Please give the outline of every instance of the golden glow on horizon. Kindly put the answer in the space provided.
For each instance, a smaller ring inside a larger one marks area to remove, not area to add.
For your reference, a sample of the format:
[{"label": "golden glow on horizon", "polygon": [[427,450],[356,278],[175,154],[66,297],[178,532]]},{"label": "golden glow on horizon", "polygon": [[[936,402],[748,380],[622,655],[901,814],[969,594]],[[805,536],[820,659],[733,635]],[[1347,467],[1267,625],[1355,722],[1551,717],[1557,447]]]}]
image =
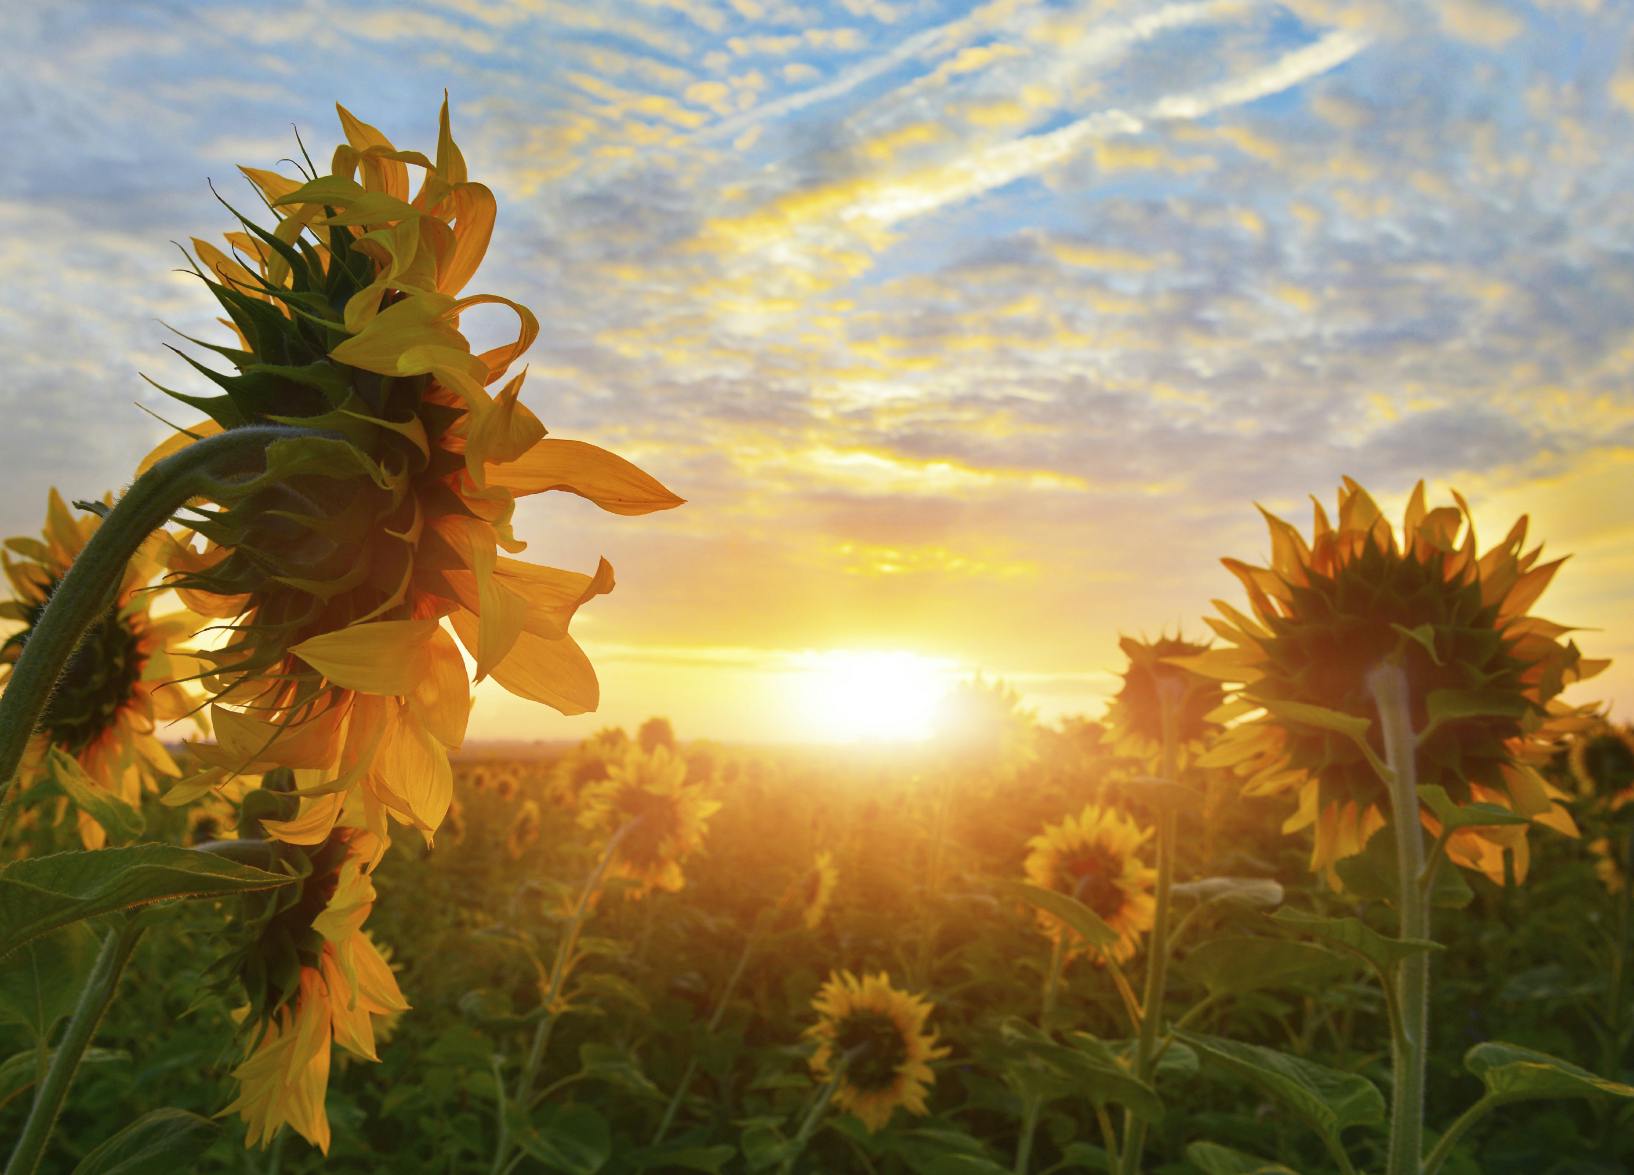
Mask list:
[{"label": "golden glow on horizon", "polygon": [[910,742],[928,739],[934,732],[938,706],[956,677],[953,664],[906,651],[832,651],[801,653],[796,661],[799,674],[795,689],[812,741]]}]

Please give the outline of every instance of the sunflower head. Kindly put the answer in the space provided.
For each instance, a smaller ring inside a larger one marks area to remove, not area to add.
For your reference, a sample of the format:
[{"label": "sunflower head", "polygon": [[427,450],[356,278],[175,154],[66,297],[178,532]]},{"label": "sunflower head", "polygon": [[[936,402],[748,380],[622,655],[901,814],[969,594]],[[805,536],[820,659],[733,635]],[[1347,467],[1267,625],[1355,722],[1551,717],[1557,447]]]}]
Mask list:
[{"label": "sunflower head", "polygon": [[1222,704],[1222,689],[1216,681],[1196,674],[1171,659],[1195,657],[1207,651],[1206,645],[1167,635],[1151,642],[1125,637],[1119,643],[1128,660],[1121,686],[1108,709],[1105,739],[1118,754],[1150,762],[1160,755],[1164,738],[1163,722],[1165,705],[1173,710],[1180,763],[1200,750],[1220,725],[1209,716]]},{"label": "sunflower head", "polygon": [[[1501,543],[1480,554],[1465,502],[1428,509],[1422,482],[1411,496],[1399,537],[1361,486],[1346,478],[1339,494],[1336,526],[1318,503],[1311,541],[1268,512],[1273,559],[1266,568],[1224,559],[1247,590],[1252,616],[1216,600],[1222,617],[1209,622],[1230,645],[1190,659],[1187,664],[1218,679],[1239,683],[1234,716],[1255,716],[1230,731],[1202,762],[1235,768],[1257,795],[1297,789],[1301,805],[1288,830],[1316,824],[1315,867],[1327,869],[1339,858],[1358,852],[1388,812],[1388,793],[1373,763],[1383,752],[1368,675],[1388,659],[1403,666],[1409,685],[1420,784],[1441,786],[1456,800],[1498,802],[1534,818],[1565,819],[1532,763],[1545,760],[1557,723],[1576,715],[1555,700],[1564,686],[1604,667],[1583,659],[1562,626],[1527,614],[1562,562],[1539,563],[1541,548],[1525,549],[1527,520],[1519,520]],[[1453,859],[1503,875],[1501,859],[1475,844],[1474,830],[1460,830],[1451,844]],[[1524,851],[1524,838],[1505,830],[1484,834],[1487,843]],[[1353,735],[1365,725],[1365,745]]]},{"label": "sunflower head", "polygon": [[1568,754],[1569,768],[1581,795],[1615,803],[1619,799],[1626,796],[1628,801],[1634,801],[1634,729],[1601,721],[1572,740]]},{"label": "sunflower head", "polygon": [[[1030,840],[1024,870],[1029,883],[1069,895],[1088,907],[1120,935],[1118,941],[1105,951],[1115,962],[1125,962],[1137,952],[1141,935],[1151,929],[1157,909],[1153,892],[1157,872],[1142,862],[1138,852],[1152,830],[1142,831],[1130,817],[1116,810],[1089,803],[1081,812],[1049,826]],[[1098,963],[1105,961],[1101,949],[1089,947],[1057,917],[1040,910],[1037,916],[1041,929],[1053,940],[1064,943],[1068,956],[1082,952]]]},{"label": "sunflower head", "polygon": [[885,972],[859,978],[848,971],[833,972],[811,1003],[819,1019],[805,1034],[818,1044],[809,1064],[818,1080],[838,1079],[834,1103],[856,1115],[871,1133],[882,1129],[898,1106],[917,1116],[927,1113],[925,1098],[935,1079],[928,1062],[950,1052],[925,1025],[934,1005],[922,998],[894,988]]},{"label": "sunflower head", "polygon": [[514,860],[520,859],[539,839],[541,826],[541,816],[539,805],[529,798],[519,805],[507,834],[506,845],[508,855]]},{"label": "sunflower head", "polygon": [[640,898],[655,890],[678,891],[686,884],[681,862],[701,847],[709,818],[720,807],[719,802],[708,797],[702,786],[687,783],[685,761],[661,745],[649,753],[634,745],[608,769],[608,777],[586,788],[577,822],[583,827],[603,837],[620,836],[607,876],[629,879],[637,884],[631,895]]},{"label": "sunflower head", "polygon": [[818,852],[812,865],[796,884],[795,895],[801,920],[808,930],[816,930],[826,915],[838,882],[838,870],[834,863],[832,851],[823,850]]},{"label": "sunflower head", "polygon": [[[128,565],[107,612],[85,634],[54,688],[22,766],[25,779],[41,771],[48,749],[55,748],[74,758],[94,784],[135,805],[161,775],[179,775],[179,769],[155,734],[159,725],[189,715],[196,701],[174,679],[190,675],[192,665],[168,651],[171,645],[192,632],[193,619],[178,610],[156,617],[151,610],[155,594],[148,588],[162,571],[160,539],[145,543]],[[0,685],[9,676],[64,574],[101,524],[100,514],[89,510],[75,517],[54,488],[48,498],[46,523],[42,535],[7,539],[0,555],[13,597],[0,605],[0,617],[18,626],[0,644]],[[79,813],[79,832],[87,848],[101,847],[107,834],[88,813]]]}]

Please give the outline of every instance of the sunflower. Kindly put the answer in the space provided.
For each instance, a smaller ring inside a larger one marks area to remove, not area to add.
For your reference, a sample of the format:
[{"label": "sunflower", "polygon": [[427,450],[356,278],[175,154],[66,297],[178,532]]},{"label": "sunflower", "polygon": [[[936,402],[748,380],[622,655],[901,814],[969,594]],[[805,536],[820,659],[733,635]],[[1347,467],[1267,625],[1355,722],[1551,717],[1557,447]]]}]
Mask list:
[{"label": "sunflower", "polygon": [[936,1033],[926,1031],[925,1023],[934,1006],[929,1001],[893,988],[886,973],[857,977],[848,971],[832,972],[811,1003],[820,1018],[805,1034],[819,1044],[809,1064],[818,1080],[839,1079],[833,1099],[838,1106],[855,1114],[872,1133],[883,1127],[898,1106],[917,1116],[927,1114],[925,1098],[935,1079],[928,1061],[947,1055],[950,1049],[936,1044]]},{"label": "sunflower", "polygon": [[[1248,591],[1252,617],[1216,600],[1222,618],[1209,623],[1233,647],[1213,649],[1184,663],[1217,679],[1238,684],[1238,696],[1218,716],[1243,718],[1200,763],[1234,768],[1250,794],[1298,793],[1298,808],[1283,830],[1316,826],[1312,867],[1330,873],[1333,862],[1360,851],[1370,836],[1387,822],[1388,792],[1374,764],[1383,752],[1367,675],[1385,660],[1398,659],[1409,681],[1420,785],[1442,786],[1455,801],[1494,803],[1570,834],[1575,826],[1535,767],[1547,761],[1558,735],[1583,723],[1583,714],[1556,699],[1564,686],[1601,670],[1605,663],[1584,660],[1563,626],[1527,614],[1562,562],[1539,563],[1540,548],[1524,551],[1528,520],[1521,518],[1498,545],[1479,555],[1467,503],[1428,509],[1422,481],[1410,495],[1400,539],[1363,488],[1346,478],[1339,493],[1337,528],[1317,503],[1312,541],[1267,512],[1273,555],[1269,568],[1223,560]],[[1526,826],[1458,830],[1448,841],[1449,857],[1502,882],[1505,850],[1513,851],[1516,876],[1527,872]],[[1366,729],[1365,746],[1352,733]]]},{"label": "sunflower", "polygon": [[[170,646],[191,634],[196,622],[182,610],[155,617],[150,586],[162,570],[160,541],[147,542],[130,562],[106,614],[88,630],[57,684],[21,763],[20,777],[28,781],[42,773],[52,748],[71,756],[95,785],[134,806],[160,776],[179,776],[180,770],[157,736],[159,725],[190,715],[197,701],[173,681],[191,674],[192,664],[170,652]],[[0,555],[14,598],[0,605],[0,618],[21,624],[0,646],[1,683],[8,677],[64,574],[100,525],[100,515],[89,510],[75,517],[54,488],[49,495],[43,536],[8,538]],[[86,848],[101,848],[107,832],[88,812],[78,811],[78,832]]]},{"label": "sunflower", "polygon": [[1634,729],[1601,721],[1573,739],[1568,754],[1569,767],[1581,795],[1611,801],[1614,808],[1634,800]]},{"label": "sunflower", "polygon": [[333,1044],[365,1060],[376,1061],[376,1019],[388,1024],[408,1007],[385,956],[362,929],[376,896],[370,874],[385,846],[377,836],[361,828],[337,827],[309,858],[313,869],[294,896],[269,905],[264,918],[246,924],[252,942],[230,957],[251,1001],[243,1019],[251,1041],[244,1061],[233,1071],[240,1093],[222,1113],[240,1112],[247,1124],[246,1146],[264,1146],[285,1122],[326,1153],[331,1135],[324,1105]]},{"label": "sunflower", "polygon": [[507,833],[506,846],[508,855],[514,860],[519,860],[531,846],[537,842],[540,836],[541,816],[538,804],[530,799],[524,801],[519,807]]},{"label": "sunflower", "polygon": [[[219,621],[220,642],[207,651],[217,744],[197,748],[209,770],[188,786],[203,791],[225,775],[294,767],[306,800],[297,818],[271,832],[292,843],[318,844],[333,825],[349,792],[363,793],[368,827],[384,836],[388,815],[432,837],[453,794],[448,752],[463,741],[471,695],[460,644],[475,661],[476,676],[571,715],[596,708],[599,692],[593,668],[567,630],[577,607],[614,586],[606,561],[591,576],[520,562],[510,519],[517,496],[563,489],[625,516],[673,507],[681,500],[623,458],[581,441],[552,438],[519,398],[523,376],[505,374],[537,336],[538,322],[526,308],[500,296],[461,294],[485,253],[496,213],[490,189],[468,179],[465,160],[452,138],[445,100],[435,158],[395,148],[377,129],[339,109],[347,142],[336,148],[329,173],[300,179],[244,168],[277,221],[269,231],[243,219],[226,252],[195,239],[198,274],[227,313],[237,345],[209,347],[237,370],[229,374],[193,363],[221,392],[208,398],[171,392],[209,417],[151,453],[149,464],[215,433],[267,425],[302,430],[270,443],[254,466],[222,471],[188,532],[173,541],[171,581],[194,609]],[[518,322],[514,339],[477,354],[459,327],[466,312],[490,305],[509,309]],[[411,197],[410,168],[424,175]]]},{"label": "sunflower", "polygon": [[[1138,858],[1139,847],[1152,835],[1150,829],[1143,832],[1131,818],[1115,810],[1088,803],[1076,816],[1070,815],[1058,824],[1047,824],[1041,834],[1031,838],[1023,869],[1030,884],[1068,894],[1089,908],[1119,934],[1119,938],[1106,952],[1116,962],[1128,961],[1137,951],[1141,936],[1152,928],[1157,907],[1152,893],[1157,873]],[[1041,930],[1053,940],[1066,943],[1067,957],[1082,952],[1098,963],[1103,962],[1103,952],[1082,942],[1056,917],[1041,910],[1037,914]]]},{"label": "sunflower", "polygon": [[1171,695],[1175,709],[1180,767],[1201,750],[1220,725],[1209,717],[1222,703],[1222,691],[1218,683],[1171,662],[1172,658],[1194,657],[1207,651],[1207,646],[1176,636],[1149,642],[1125,637],[1118,643],[1130,662],[1123,675],[1123,683],[1108,710],[1104,739],[1118,755],[1150,762],[1160,756],[1163,744],[1163,696]]},{"label": "sunflower", "polygon": [[649,753],[634,745],[627,749],[622,759],[610,765],[607,778],[586,788],[577,822],[584,828],[607,838],[624,830],[606,875],[628,879],[638,883],[632,895],[638,898],[657,890],[675,892],[684,888],[683,859],[700,848],[709,818],[721,805],[706,796],[702,787],[687,783],[685,762],[662,745]]},{"label": "sunflower", "polygon": [[816,930],[826,915],[838,882],[838,871],[830,851],[824,850],[817,853],[812,866],[799,881],[796,888],[801,919],[807,930]]}]

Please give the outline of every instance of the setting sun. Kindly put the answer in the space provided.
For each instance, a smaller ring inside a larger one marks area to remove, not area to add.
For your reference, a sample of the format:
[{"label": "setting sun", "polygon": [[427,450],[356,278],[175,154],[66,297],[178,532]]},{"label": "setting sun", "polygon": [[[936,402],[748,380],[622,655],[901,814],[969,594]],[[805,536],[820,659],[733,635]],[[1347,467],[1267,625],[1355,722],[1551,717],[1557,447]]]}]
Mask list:
[{"label": "setting sun", "polygon": [[818,741],[920,741],[932,735],[937,708],[956,675],[952,663],[902,651],[857,651],[837,650],[801,654],[796,661],[800,671],[797,687],[800,708],[808,721],[811,738]]}]

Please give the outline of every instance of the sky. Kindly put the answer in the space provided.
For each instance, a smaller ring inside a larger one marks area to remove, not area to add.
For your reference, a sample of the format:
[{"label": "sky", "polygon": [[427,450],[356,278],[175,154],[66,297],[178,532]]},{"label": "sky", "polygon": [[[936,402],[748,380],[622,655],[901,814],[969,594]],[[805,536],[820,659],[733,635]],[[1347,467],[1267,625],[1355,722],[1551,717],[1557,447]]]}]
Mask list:
[{"label": "sky", "polygon": [[[1524,512],[1549,555],[1572,555],[1536,612],[1576,627],[1584,651],[1617,663],[1567,697],[1634,707],[1634,10],[1616,0],[1115,3],[917,0],[454,0],[62,3],[0,10],[0,103],[10,163],[0,174],[1,533],[38,531],[48,486],[82,498],[124,486],[175,407],[142,379],[193,388],[167,329],[218,335],[208,292],[179,270],[178,243],[233,227],[217,199],[255,206],[235,164],[273,168],[305,146],[321,160],[340,139],[336,100],[407,148],[432,151],[443,90],[472,175],[496,191],[500,219],[471,290],[521,300],[540,317],[525,397],[553,435],[591,440],[633,459],[689,501],[678,511],[621,519],[565,494],[526,499],[517,513],[529,560],[588,570],[605,554],[619,578],[574,624],[603,681],[600,713],[570,719],[481,686],[472,737],[559,739],[663,713],[684,737],[767,741],[845,739],[966,674],[1003,678],[1042,719],[1099,713],[1120,669],[1118,634],[1201,633],[1211,597],[1244,602],[1221,556],[1263,562],[1270,552],[1255,502],[1309,527],[1309,495],[1331,504],[1341,475],[1357,477],[1395,514],[1419,477],[1437,500],[1461,489],[1489,542]],[[508,324],[474,312],[462,324],[478,343]]]}]

